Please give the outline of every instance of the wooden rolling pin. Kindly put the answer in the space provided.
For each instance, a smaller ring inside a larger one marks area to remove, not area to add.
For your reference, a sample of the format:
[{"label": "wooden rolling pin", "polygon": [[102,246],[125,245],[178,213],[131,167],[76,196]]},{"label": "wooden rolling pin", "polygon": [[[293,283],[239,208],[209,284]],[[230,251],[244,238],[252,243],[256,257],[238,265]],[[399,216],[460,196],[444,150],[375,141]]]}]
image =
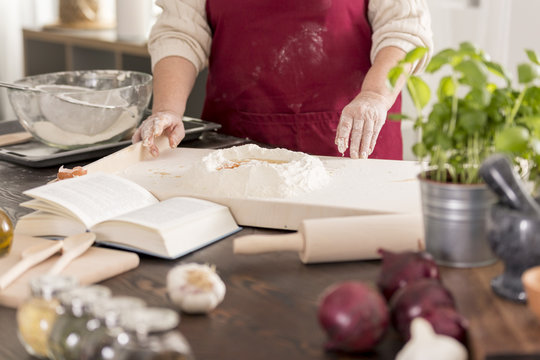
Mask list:
[{"label": "wooden rolling pin", "polygon": [[284,235],[248,235],[234,239],[233,249],[235,254],[253,254],[283,251],[291,251],[298,252],[302,263],[313,263],[376,259],[381,258],[377,251],[381,247],[393,251],[419,251],[424,249],[424,228],[421,214],[390,214],[386,215],[376,215],[310,219],[303,220],[298,232]]},{"label": "wooden rolling pin", "polygon": [[28,141],[32,139],[33,137],[30,133],[23,131],[22,132],[18,132],[0,135],[0,146],[5,146],[23,143]]}]

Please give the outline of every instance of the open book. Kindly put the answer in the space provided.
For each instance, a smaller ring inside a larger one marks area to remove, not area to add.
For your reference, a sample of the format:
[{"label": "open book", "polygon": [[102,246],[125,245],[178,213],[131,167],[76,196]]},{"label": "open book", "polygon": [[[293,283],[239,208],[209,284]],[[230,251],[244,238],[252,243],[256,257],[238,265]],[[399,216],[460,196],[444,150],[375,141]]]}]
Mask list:
[{"label": "open book", "polygon": [[51,183],[28,190],[23,193],[34,198],[20,205],[37,210],[20,218],[16,225],[16,233],[35,236],[64,236],[89,230],[97,234],[96,242],[160,257],[174,259],[198,249],[240,230],[228,208],[219,204],[199,199],[187,197],[174,197],[161,202],[143,187],[131,181],[116,175],[101,173],[96,173]]}]

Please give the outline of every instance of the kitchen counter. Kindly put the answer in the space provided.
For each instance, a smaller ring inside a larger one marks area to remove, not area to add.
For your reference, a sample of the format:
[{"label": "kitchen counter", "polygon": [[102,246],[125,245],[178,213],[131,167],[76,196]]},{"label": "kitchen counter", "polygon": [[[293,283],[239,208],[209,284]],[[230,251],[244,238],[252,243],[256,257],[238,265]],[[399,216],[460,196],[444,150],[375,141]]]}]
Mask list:
[{"label": "kitchen counter", "polygon": [[[380,261],[365,261],[310,265],[302,264],[295,253],[282,253],[245,256],[233,255],[232,242],[235,237],[253,233],[277,233],[281,231],[250,228],[244,228],[241,232],[180,259],[172,261],[142,256],[139,268],[101,283],[110,288],[114,295],[127,295],[140,297],[153,306],[172,307],[166,296],[166,273],[178,263],[193,262],[213,264],[228,287],[224,302],[208,315],[182,315],[179,328],[191,345],[197,360],[230,359],[295,359],[393,359],[402,344],[394,331],[389,331],[374,353],[354,357],[342,354],[326,353],[323,348],[325,335],[317,323],[317,301],[323,290],[331,284],[350,279],[374,283],[380,270]],[[442,280],[455,296],[459,310],[470,321],[469,344],[474,359],[484,359],[486,354],[540,352],[540,323],[524,305],[511,303],[495,296],[490,289],[490,280],[502,271],[501,263],[487,267],[472,269],[455,269],[441,267]],[[30,211],[18,205],[27,199],[21,191],[45,183],[55,177],[57,167],[35,169],[0,161],[0,205],[13,220]],[[0,340],[0,359],[30,359],[17,339],[15,313],[13,309],[0,307],[0,322],[2,326],[2,336]],[[64,164],[70,167],[83,164]]]}]

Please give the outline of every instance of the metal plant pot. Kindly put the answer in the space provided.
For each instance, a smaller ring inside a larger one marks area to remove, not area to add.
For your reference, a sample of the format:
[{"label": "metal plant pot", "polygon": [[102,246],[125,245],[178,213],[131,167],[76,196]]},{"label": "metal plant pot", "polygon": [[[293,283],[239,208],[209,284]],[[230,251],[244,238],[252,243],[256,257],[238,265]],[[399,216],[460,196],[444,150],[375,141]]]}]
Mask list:
[{"label": "metal plant pot", "polygon": [[493,253],[487,239],[488,232],[487,225],[489,209],[496,201],[495,197],[486,185],[482,184],[470,185],[436,182],[419,175],[421,191],[423,216],[424,221],[426,249],[434,258],[437,263],[441,265],[461,268],[485,266],[494,263],[497,259]]}]

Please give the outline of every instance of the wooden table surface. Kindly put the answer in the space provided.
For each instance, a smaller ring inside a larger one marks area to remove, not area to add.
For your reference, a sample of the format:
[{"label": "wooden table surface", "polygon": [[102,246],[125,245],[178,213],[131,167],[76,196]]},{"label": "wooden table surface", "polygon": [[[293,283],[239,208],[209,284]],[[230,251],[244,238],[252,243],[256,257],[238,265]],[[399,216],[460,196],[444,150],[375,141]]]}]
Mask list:
[{"label": "wooden table surface", "polygon": [[[343,280],[356,280],[374,283],[380,269],[380,261],[365,261],[325,264],[303,265],[294,253],[280,253],[260,255],[233,255],[232,242],[234,237],[256,232],[277,232],[273,230],[246,228],[239,233],[175,261],[143,257],[138,268],[101,283],[111,288],[114,295],[127,295],[140,297],[153,306],[173,307],[166,297],[166,274],[176,264],[191,262],[214,264],[227,287],[226,300],[208,315],[182,315],[179,329],[189,341],[197,360],[232,359],[295,359],[392,359],[403,344],[391,329],[373,353],[356,356],[324,352],[325,335],[317,323],[317,303],[320,295],[326,287]],[[483,359],[488,355],[507,353],[540,353],[540,323],[525,306],[500,299],[490,290],[490,280],[502,271],[501,263],[492,266],[473,269],[455,269],[441,267],[443,283],[454,293],[459,310],[470,322],[469,338],[472,358]],[[0,205],[13,220],[30,211],[18,205],[27,199],[21,191],[45,183],[55,177],[57,168],[30,168],[0,161]],[[15,309],[0,307],[0,360],[29,359],[16,336]],[[71,167],[78,164],[64,164]]]}]

